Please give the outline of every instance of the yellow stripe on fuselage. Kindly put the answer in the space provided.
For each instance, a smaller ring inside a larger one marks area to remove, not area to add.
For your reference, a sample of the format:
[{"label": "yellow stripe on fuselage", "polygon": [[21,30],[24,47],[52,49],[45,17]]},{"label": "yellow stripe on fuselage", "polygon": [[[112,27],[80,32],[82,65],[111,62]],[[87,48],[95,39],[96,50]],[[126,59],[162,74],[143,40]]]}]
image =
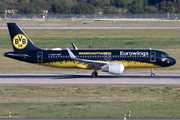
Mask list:
[{"label": "yellow stripe on fuselage", "polygon": [[[87,64],[81,63],[80,63],[77,61],[62,61],[60,62],[56,61],[58,62],[54,62],[40,63],[35,63],[38,65],[46,66],[50,67],[65,68],[79,68],[88,69],[92,69],[95,67],[88,67]],[[124,61],[104,61],[107,62],[114,62],[119,64],[123,64],[125,67],[126,68],[159,68],[162,66],[158,66],[151,63],[147,63],[134,61],[126,61],[122,60]]]}]

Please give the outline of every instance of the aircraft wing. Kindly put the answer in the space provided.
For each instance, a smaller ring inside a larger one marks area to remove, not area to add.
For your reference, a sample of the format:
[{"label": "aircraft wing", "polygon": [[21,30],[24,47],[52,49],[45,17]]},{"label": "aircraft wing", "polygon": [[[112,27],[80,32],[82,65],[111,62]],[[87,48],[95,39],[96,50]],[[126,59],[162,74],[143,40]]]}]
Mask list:
[{"label": "aircraft wing", "polygon": [[68,47],[67,50],[71,58],[71,59],[79,61],[79,63],[85,64],[89,67],[93,66],[96,67],[100,68],[101,67],[108,64],[112,64],[109,62],[95,61],[95,60],[81,59],[77,58],[71,51]]}]

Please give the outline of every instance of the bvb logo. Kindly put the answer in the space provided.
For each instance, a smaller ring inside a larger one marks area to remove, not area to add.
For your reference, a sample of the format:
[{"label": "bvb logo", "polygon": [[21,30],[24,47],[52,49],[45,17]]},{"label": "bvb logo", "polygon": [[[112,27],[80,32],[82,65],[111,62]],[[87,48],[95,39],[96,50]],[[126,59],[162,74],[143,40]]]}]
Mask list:
[{"label": "bvb logo", "polygon": [[13,45],[18,49],[23,49],[27,46],[28,42],[28,41],[25,35],[21,34],[17,34],[13,39]]}]

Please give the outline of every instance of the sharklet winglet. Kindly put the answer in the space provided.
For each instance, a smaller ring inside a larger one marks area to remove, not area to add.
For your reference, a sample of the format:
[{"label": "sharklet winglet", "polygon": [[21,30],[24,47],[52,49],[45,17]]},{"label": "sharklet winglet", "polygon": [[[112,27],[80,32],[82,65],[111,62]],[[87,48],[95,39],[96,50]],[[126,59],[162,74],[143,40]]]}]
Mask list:
[{"label": "sharklet winglet", "polygon": [[74,49],[74,50],[78,50],[78,49],[74,43],[71,43]]}]

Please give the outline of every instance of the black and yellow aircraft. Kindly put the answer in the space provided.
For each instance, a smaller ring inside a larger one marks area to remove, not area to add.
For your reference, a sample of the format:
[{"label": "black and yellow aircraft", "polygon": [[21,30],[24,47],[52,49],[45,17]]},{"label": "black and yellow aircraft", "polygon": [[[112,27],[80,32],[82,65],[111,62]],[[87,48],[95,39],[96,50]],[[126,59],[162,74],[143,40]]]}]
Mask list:
[{"label": "black and yellow aircraft", "polygon": [[9,31],[14,52],[8,52],[4,54],[4,56],[18,60],[26,62],[45,66],[61,68],[75,68],[94,69],[93,74],[92,72],[92,77],[97,77],[98,74],[97,71],[100,70],[104,72],[108,72],[111,74],[123,74],[126,67],[127,68],[151,68],[151,76],[156,76],[153,72],[153,68],[167,67],[175,64],[176,60],[168,55],[167,53],[157,50],[156,50],[148,49],[150,50],[140,49],[120,49],[98,50],[78,50],[78,48],[72,43],[74,50],[70,50],[68,47],[66,50],[59,49],[61,48],[57,48],[50,50],[44,50],[37,48],[29,38],[20,28],[16,23],[7,23],[7,24]]}]

